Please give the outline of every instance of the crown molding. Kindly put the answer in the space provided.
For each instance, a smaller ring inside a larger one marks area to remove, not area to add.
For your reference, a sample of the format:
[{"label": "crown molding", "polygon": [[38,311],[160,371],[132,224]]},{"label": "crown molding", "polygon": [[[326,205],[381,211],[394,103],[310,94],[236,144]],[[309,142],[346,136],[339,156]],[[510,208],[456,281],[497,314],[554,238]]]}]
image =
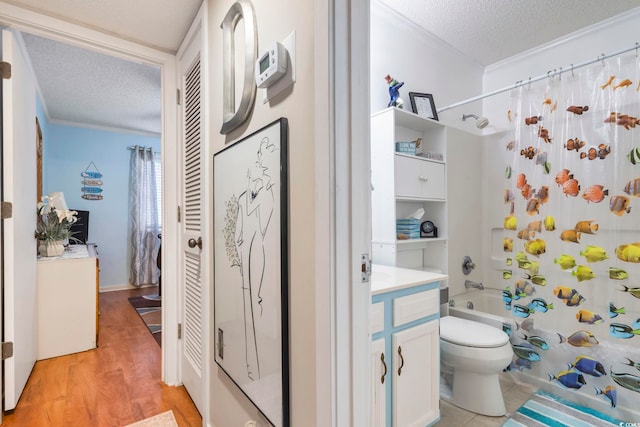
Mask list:
[{"label": "crown molding", "polygon": [[541,54],[542,52],[562,45],[566,43],[603,30],[609,28],[619,25],[627,21],[640,19],[640,6],[639,7],[588,26],[556,39],[524,51],[505,59],[489,65],[485,66],[485,73],[491,72],[510,64],[519,62]]},{"label": "crown molding", "polygon": [[124,128],[106,126],[70,121],[55,119],[48,118],[48,123],[55,125],[69,126],[104,131],[108,132],[123,133],[131,135],[143,136],[159,138],[161,137],[161,133],[157,132],[149,132]]}]

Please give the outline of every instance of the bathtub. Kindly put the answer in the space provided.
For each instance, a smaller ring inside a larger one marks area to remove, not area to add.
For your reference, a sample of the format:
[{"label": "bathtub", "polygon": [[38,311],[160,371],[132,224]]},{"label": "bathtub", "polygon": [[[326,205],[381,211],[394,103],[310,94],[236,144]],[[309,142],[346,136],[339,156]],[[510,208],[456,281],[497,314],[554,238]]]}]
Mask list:
[{"label": "bathtub", "polygon": [[514,320],[502,316],[510,312],[505,309],[505,305],[502,299],[502,290],[486,288],[482,290],[475,289],[450,297],[448,311],[450,315],[490,325],[502,330],[506,328],[510,327],[512,332],[516,330],[516,325]]}]

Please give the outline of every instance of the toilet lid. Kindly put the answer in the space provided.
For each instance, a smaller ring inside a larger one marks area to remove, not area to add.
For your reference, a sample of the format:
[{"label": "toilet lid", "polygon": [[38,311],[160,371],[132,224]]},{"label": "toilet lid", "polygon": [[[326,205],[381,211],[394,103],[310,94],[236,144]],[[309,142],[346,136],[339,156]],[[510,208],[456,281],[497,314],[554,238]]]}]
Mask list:
[{"label": "toilet lid", "polygon": [[481,323],[465,319],[452,316],[445,316],[440,319],[440,339],[453,344],[471,347],[489,348],[494,347],[499,347],[506,344],[509,340],[507,334],[497,328]]}]

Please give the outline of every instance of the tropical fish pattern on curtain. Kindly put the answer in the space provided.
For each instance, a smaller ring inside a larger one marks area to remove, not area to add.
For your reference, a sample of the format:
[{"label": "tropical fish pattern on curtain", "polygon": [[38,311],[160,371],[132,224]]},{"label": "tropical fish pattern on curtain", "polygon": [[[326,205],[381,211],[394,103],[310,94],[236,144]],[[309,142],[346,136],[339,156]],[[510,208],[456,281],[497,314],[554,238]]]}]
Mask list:
[{"label": "tropical fish pattern on curtain", "polygon": [[551,74],[545,83],[530,85],[524,84],[512,90],[510,104],[505,110],[511,129],[500,148],[506,154],[504,200],[504,241],[503,299],[507,316],[512,316],[517,326],[509,331],[515,358],[509,369],[543,379],[556,394],[579,400],[581,394],[591,396],[590,402],[599,402],[597,410],[615,411],[619,408],[637,409],[640,393],[640,69],[637,56],[629,55],[598,63],[586,68]]}]

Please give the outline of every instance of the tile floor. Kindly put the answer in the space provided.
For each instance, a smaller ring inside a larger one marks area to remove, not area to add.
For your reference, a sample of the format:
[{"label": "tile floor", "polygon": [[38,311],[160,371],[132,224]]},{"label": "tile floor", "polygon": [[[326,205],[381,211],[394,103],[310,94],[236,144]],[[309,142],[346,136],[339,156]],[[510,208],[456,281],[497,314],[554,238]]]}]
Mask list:
[{"label": "tile floor", "polygon": [[441,427],[500,427],[507,419],[509,414],[514,412],[532,396],[537,390],[534,386],[515,383],[511,374],[500,373],[500,378],[501,386],[507,412],[507,416],[497,417],[492,417],[476,414],[457,407],[441,399],[440,404],[441,417],[439,422],[434,426]]}]

